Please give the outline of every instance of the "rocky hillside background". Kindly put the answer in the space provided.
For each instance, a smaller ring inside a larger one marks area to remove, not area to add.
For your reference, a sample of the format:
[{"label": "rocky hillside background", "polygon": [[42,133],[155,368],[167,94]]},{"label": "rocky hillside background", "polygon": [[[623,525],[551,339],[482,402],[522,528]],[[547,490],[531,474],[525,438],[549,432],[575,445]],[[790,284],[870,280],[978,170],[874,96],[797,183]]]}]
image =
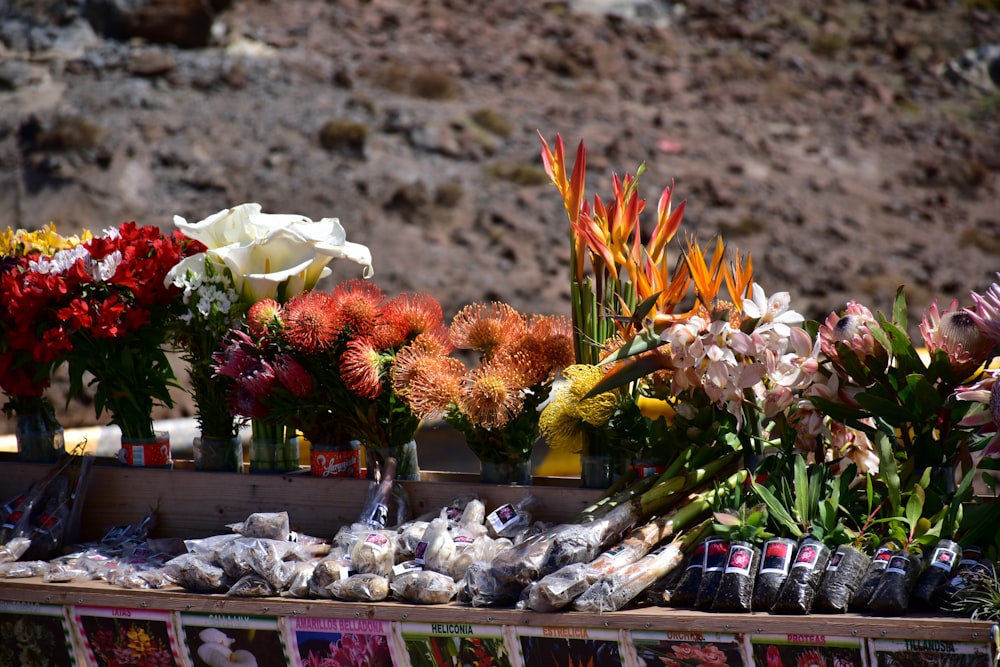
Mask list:
[{"label": "rocky hillside background", "polygon": [[[889,3],[805,0],[781,3],[747,1],[553,0],[0,0],[0,226],[36,228],[52,220],[64,234],[131,221],[169,228],[174,213],[195,221],[235,203],[259,201],[266,211],[340,217],[351,239],[373,250],[377,283],[389,292],[425,291],[440,299],[448,316],[472,301],[500,299],[525,312],[569,312],[567,224],[560,200],[541,170],[538,134],[588,146],[588,192],[610,196],[612,175],[647,165],[640,187],[651,206],[670,182],[688,206],[683,231],[706,241],[716,234],[753,257],[757,281],[769,292],[788,290],[795,309],[819,319],[853,299],[885,311],[898,285],[905,285],[914,319],[934,298],[967,302],[969,290],[986,290],[1000,267],[1000,11],[987,0],[907,0]],[[93,422],[93,408],[81,401],[61,417],[67,426]],[[178,392],[179,407],[160,416],[190,415],[190,403]],[[347,263],[337,267],[336,280],[356,275]]]}]

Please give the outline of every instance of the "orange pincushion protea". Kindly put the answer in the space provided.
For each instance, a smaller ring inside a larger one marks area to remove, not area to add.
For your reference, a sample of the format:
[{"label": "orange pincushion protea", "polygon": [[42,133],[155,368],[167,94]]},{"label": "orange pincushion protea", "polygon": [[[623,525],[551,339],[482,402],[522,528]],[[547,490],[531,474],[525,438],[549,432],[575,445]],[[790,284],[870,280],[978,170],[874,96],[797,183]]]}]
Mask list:
[{"label": "orange pincushion protea", "polygon": [[331,296],[325,292],[311,291],[299,294],[288,302],[284,308],[283,316],[284,328],[282,334],[286,341],[297,350],[307,354],[317,354],[333,348],[337,343],[341,329],[340,320]]},{"label": "orange pincushion protea", "polygon": [[372,335],[383,314],[382,310],[385,302],[385,294],[379,287],[369,282],[357,278],[343,282],[332,292],[343,331],[353,338],[358,338]]}]

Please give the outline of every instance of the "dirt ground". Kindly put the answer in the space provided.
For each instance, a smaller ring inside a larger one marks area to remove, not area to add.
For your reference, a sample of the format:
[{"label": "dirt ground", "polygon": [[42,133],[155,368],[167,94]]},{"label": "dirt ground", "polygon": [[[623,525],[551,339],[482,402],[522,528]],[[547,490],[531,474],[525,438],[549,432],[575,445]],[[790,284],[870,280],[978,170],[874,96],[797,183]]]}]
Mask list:
[{"label": "dirt ground", "polygon": [[[1000,90],[988,74],[991,61],[1000,80],[1000,13],[987,2],[920,0],[886,3],[804,0],[780,3],[697,0],[685,2],[378,0],[217,0],[213,2],[0,0],[0,226],[36,228],[52,220],[64,234],[132,221],[169,228],[174,213],[195,221],[238,202],[257,201],[269,212],[340,217],[351,240],[371,246],[377,281],[387,292],[424,291],[440,299],[447,316],[473,301],[501,299],[526,312],[569,313],[567,224],[559,197],[541,172],[538,134],[588,146],[588,192],[610,197],[612,175],[647,166],[639,187],[651,206],[670,182],[688,206],[682,231],[706,241],[717,234],[753,259],[756,279],[768,292],[789,291],[794,308],[817,320],[853,299],[886,311],[898,286],[906,286],[914,326],[931,300],[969,302],[969,291],[985,291],[1000,270]],[[126,5],[191,12],[159,26],[110,21]],[[65,426],[93,423],[92,407],[81,401],[62,412]],[[157,416],[190,415],[190,402],[178,391],[178,406]],[[341,264],[333,280],[355,276],[354,265]]]}]

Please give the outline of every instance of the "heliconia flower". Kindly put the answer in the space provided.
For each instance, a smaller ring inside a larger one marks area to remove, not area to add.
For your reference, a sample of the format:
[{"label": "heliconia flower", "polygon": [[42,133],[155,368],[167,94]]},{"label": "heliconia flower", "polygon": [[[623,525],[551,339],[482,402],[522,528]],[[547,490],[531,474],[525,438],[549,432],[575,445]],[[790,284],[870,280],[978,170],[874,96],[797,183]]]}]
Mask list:
[{"label": "heliconia flower", "polygon": [[310,395],[315,387],[312,377],[305,367],[288,354],[278,354],[272,364],[277,381],[292,394],[299,398],[304,398]]},{"label": "heliconia flower", "polygon": [[457,349],[470,349],[482,352],[485,358],[489,359],[496,350],[511,343],[526,333],[527,326],[525,320],[513,307],[501,302],[494,302],[488,305],[481,303],[470,304],[461,309],[452,320],[450,332],[452,342]]},{"label": "heliconia flower", "polygon": [[275,333],[280,329],[282,322],[282,307],[275,299],[263,299],[253,304],[247,312],[247,324],[249,332],[253,337],[261,339]]},{"label": "heliconia flower", "polygon": [[493,429],[502,427],[518,414],[524,402],[524,396],[516,376],[508,366],[502,364],[496,365],[487,363],[474,370],[461,390],[458,401],[458,408],[466,414],[471,422],[483,428]]},{"label": "heliconia flower", "polygon": [[957,300],[953,300],[947,310],[940,313],[936,299],[925,313],[920,325],[920,331],[926,346],[931,353],[940,350],[946,353],[956,378],[964,379],[983,364],[992,354],[995,344],[986,334],[971,314],[966,310],[959,310]]},{"label": "heliconia flower", "polygon": [[292,298],[284,307],[283,328],[281,334],[284,340],[296,350],[306,354],[317,354],[331,349],[338,343],[342,323],[334,297],[324,292],[316,291],[307,291]]},{"label": "heliconia flower", "polygon": [[349,341],[346,346],[340,361],[340,371],[343,382],[350,390],[363,397],[373,399],[378,397],[383,389],[381,381],[383,372],[383,365],[382,356],[370,338],[362,338]]}]

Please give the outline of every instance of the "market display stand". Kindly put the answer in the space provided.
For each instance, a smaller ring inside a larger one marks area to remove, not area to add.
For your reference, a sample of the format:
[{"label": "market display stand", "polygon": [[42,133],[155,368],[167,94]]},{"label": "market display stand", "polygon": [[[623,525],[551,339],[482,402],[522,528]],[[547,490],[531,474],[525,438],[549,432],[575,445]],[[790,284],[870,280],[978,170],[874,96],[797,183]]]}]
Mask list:
[{"label": "market display stand", "polygon": [[[179,589],[125,590],[100,582],[48,584],[38,579],[0,579],[0,665],[5,651],[21,647],[11,629],[32,620],[36,645],[44,630],[56,639],[47,650],[63,665],[102,665],[109,638],[146,632],[152,646],[168,647],[175,665],[211,665],[221,651],[230,651],[230,664],[253,654],[258,665],[305,665],[309,651],[324,651],[347,635],[380,643],[395,665],[452,664],[449,651],[479,656],[479,665],[586,665],[585,655],[595,658],[591,667],[620,664],[632,667],[664,655],[678,664],[698,664],[712,658],[725,664],[797,665],[802,664],[904,665],[909,664],[993,665],[993,624],[964,618],[922,615],[888,618],[854,614],[786,616],[763,613],[727,614],[649,607],[602,614],[563,612],[548,614],[504,608],[473,608],[457,604],[426,606],[389,602],[375,604],[281,598],[249,598],[194,594]],[[84,506],[81,540],[96,540],[111,526],[137,522],[155,508],[157,537],[199,537],[227,532],[225,526],[258,511],[288,511],[295,529],[307,534],[327,537],[359,515],[369,481],[313,478],[306,474],[244,475],[175,470],[125,468],[107,463],[94,467]],[[598,492],[580,488],[578,479],[538,479],[532,488],[479,485],[476,476],[426,472],[422,481],[402,484],[415,514],[432,511],[460,493],[477,492],[490,508],[534,494],[536,519],[565,520],[597,498]],[[45,474],[49,466],[0,461],[0,499],[12,498]],[[221,632],[229,643],[224,650],[204,643]]]}]

